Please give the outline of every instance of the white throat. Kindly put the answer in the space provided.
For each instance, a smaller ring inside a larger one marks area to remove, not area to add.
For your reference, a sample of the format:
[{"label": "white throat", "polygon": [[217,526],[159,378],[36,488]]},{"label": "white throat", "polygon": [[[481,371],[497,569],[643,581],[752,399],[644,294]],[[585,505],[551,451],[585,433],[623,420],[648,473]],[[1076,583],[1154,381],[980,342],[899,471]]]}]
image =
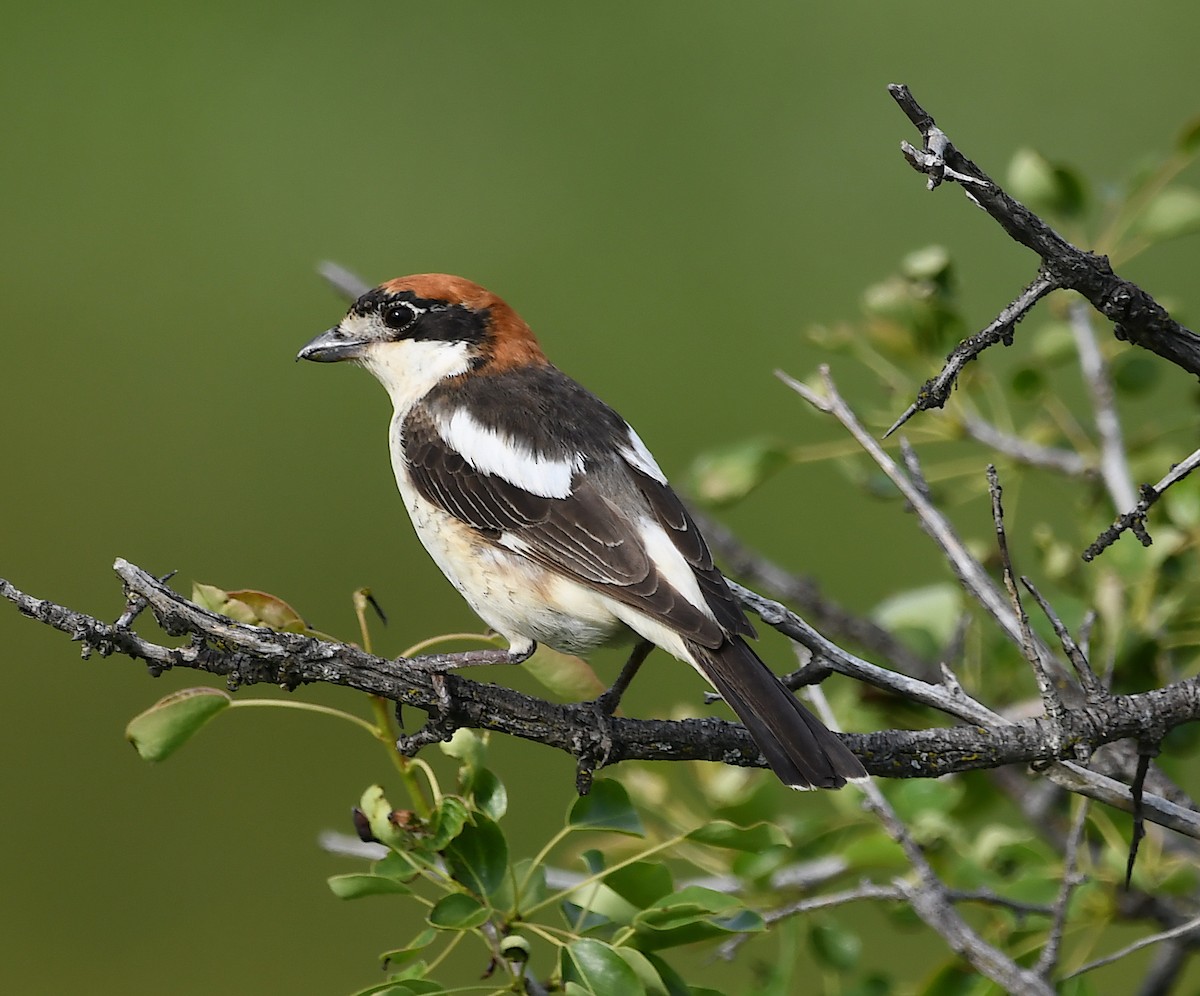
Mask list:
[{"label": "white throat", "polygon": [[470,364],[468,343],[425,340],[402,340],[396,342],[378,343],[371,346],[362,357],[359,362],[381,382],[391,398],[396,416],[401,418],[424,396],[443,379],[465,372]]}]

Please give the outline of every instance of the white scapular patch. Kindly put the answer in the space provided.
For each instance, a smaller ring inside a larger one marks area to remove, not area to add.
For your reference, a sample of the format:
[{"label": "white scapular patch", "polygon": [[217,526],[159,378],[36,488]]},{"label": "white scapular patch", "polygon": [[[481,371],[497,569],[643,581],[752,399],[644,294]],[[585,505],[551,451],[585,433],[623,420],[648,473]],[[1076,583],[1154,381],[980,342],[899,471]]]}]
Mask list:
[{"label": "white scapular patch", "polygon": [[437,420],[437,428],[444,441],[467,461],[477,471],[498,477],[535,495],[548,498],[565,498],[570,496],[573,476],[584,469],[585,459],[580,453],[568,459],[553,459],[536,454],[531,448],[479,423],[467,410],[459,408],[446,420]]},{"label": "white scapular patch", "polygon": [[701,592],[695,573],[661,525],[643,517],[636,523],[643,547],[658,571],[671,587],[712,619],[712,612]]},{"label": "white scapular patch", "polygon": [[[380,381],[390,396],[397,416],[403,416],[426,394],[443,379],[465,372],[470,365],[469,344],[462,342],[419,340],[399,340],[401,341],[376,343],[369,347],[359,362]],[[355,316],[352,320],[365,321]]]},{"label": "white scapular patch", "polygon": [[621,456],[633,467],[662,484],[667,484],[666,477],[650,452],[633,428],[627,425],[628,444],[620,447]]}]

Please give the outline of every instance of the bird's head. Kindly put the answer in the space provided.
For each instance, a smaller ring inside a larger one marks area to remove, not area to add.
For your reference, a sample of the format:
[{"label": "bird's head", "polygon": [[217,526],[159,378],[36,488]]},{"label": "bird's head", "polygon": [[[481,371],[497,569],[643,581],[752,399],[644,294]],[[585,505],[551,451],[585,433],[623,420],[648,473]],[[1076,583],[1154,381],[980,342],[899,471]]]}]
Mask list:
[{"label": "bird's head", "polygon": [[398,408],[410,405],[442,380],[466,374],[486,374],[547,361],[529,327],[501,298],[469,280],[446,274],[420,274],[392,279],[361,295],[338,324],[315,338],[301,349],[296,358],[324,362],[351,360],[365,367],[383,383]]}]

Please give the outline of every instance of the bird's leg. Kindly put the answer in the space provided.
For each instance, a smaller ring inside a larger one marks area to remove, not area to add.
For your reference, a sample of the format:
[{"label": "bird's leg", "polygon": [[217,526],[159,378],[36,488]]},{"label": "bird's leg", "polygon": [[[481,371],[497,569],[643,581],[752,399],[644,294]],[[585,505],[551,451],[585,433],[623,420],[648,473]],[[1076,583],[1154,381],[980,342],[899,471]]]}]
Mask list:
[{"label": "bird's leg", "polygon": [[609,716],[613,715],[629,685],[654,646],[650,641],[642,640],[635,645],[625,665],[612,686],[594,701],[594,705],[603,713]]},{"label": "bird's leg", "polygon": [[654,646],[650,641],[642,640],[635,645],[624,667],[611,687],[595,699],[581,704],[582,708],[590,708],[596,719],[598,730],[598,745],[582,746],[577,756],[576,788],[580,795],[586,795],[591,789],[594,771],[608,763],[613,748],[612,718],[624,693]]},{"label": "bird's leg", "polygon": [[453,654],[431,654],[408,658],[397,658],[397,662],[421,671],[432,673],[443,673],[465,667],[488,665],[520,664],[529,659],[536,650],[537,644],[531,641],[527,647],[519,651],[494,649],[467,651]]}]

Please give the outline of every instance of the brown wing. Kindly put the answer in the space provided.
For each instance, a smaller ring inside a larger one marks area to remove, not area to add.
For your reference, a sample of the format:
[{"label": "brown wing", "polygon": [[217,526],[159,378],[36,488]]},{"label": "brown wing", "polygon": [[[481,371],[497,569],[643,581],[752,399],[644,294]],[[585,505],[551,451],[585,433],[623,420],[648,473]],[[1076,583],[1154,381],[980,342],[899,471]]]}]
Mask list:
[{"label": "brown wing", "polygon": [[[691,518],[669,487],[638,474],[615,456],[606,462],[595,456],[573,480],[571,493],[563,499],[537,496],[497,476],[479,472],[444,442],[428,416],[418,410],[411,413],[404,423],[402,440],[411,478],[420,495],[498,544],[503,536],[507,550],[516,548],[545,567],[634,607],[701,646],[719,647],[729,633],[753,632],[731,596]],[[716,619],[703,612],[672,587],[647,552],[637,521],[643,517],[659,523],[692,569]]]}]

